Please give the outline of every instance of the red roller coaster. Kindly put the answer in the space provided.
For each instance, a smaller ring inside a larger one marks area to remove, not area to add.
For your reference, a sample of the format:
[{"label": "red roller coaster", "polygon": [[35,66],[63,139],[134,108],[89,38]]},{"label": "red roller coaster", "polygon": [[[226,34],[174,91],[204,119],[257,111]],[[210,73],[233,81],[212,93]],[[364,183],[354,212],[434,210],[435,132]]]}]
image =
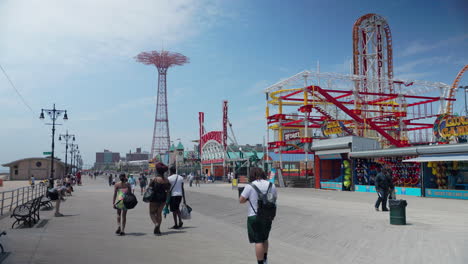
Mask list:
[{"label": "red roller coaster", "polygon": [[[366,14],[356,21],[353,28],[353,74],[349,75],[341,74],[304,71],[267,88],[267,107],[266,112],[268,128],[273,131],[275,140],[269,143],[269,147],[284,152],[301,153],[303,148],[299,144],[310,143],[315,138],[325,138],[322,132],[324,125],[329,124],[333,132],[377,139],[383,147],[401,147],[418,144],[426,144],[434,141],[432,130],[435,117],[443,113],[451,113],[454,94],[454,89],[447,84],[413,80],[409,81],[395,79],[393,75],[393,61],[392,38],[390,28],[386,20],[378,14]],[[301,139],[291,145],[284,136],[298,131]],[[441,94],[430,93],[435,90]]]}]

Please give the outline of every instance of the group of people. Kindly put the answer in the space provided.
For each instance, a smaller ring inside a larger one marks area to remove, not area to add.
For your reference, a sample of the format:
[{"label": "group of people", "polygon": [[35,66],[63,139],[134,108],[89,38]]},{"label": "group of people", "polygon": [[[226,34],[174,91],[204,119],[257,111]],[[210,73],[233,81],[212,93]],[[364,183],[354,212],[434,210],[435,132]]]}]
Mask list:
[{"label": "group of people", "polygon": [[[154,225],[153,233],[158,236],[162,235],[161,230],[162,216],[165,205],[172,212],[174,224],[170,229],[179,229],[183,227],[183,223],[180,208],[182,200],[186,206],[185,192],[183,184],[184,178],[177,174],[175,167],[168,168],[166,165],[160,162],[155,165],[156,169],[156,176],[148,182],[146,175],[140,175],[139,181],[142,195],[145,193],[147,184],[151,191],[151,195],[149,199],[149,215]],[[136,181],[132,174],[127,178],[127,174],[120,174],[119,179],[120,181],[114,185],[113,206],[117,211],[117,223],[118,227],[115,233],[121,236],[125,235],[126,219],[128,211],[123,201],[126,195],[130,193],[134,193]],[[168,170],[170,177],[164,176]]]},{"label": "group of people", "polygon": [[[129,174],[127,180],[131,187],[132,193],[134,193],[137,186],[138,184],[140,188],[140,192],[141,196],[146,190],[147,185],[148,187],[148,178],[146,174],[145,173],[141,173],[138,179],[138,181],[133,174]],[[118,174],[114,174],[114,176],[111,172],[108,177],[108,182],[109,186],[113,186],[114,185],[118,182],[117,175]]]},{"label": "group of people", "polygon": [[193,183],[194,182],[195,182],[195,186],[199,186],[200,188],[200,176],[198,175],[193,175],[193,173],[190,173],[188,176],[189,186],[192,187]]}]

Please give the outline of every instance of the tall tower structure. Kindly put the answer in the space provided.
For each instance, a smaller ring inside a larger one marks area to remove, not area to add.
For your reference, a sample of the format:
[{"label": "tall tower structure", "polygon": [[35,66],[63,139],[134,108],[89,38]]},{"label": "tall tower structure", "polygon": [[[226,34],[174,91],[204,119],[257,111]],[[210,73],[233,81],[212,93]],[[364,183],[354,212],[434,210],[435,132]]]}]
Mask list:
[{"label": "tall tower structure", "polygon": [[165,153],[169,150],[170,144],[169,124],[168,111],[166,78],[168,68],[178,65],[180,66],[189,62],[189,58],[181,54],[163,50],[160,52],[156,51],[146,52],[142,52],[135,57],[136,60],[146,65],[155,65],[158,71],[158,82],[157,99],[154,129],[151,151],[151,159],[155,157],[156,155]]}]

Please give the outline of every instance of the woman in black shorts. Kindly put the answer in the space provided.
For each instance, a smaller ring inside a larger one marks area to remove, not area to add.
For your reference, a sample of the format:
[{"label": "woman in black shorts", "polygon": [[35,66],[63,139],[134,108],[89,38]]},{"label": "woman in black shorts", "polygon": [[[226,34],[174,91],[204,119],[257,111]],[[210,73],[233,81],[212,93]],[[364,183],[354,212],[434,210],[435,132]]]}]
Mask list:
[{"label": "woman in black shorts", "polygon": [[170,188],[170,184],[168,180],[164,177],[164,173],[168,170],[167,166],[160,162],[156,164],[156,177],[151,181],[149,185],[153,190],[153,195],[149,204],[149,212],[151,219],[155,225],[154,230],[154,235],[161,235],[160,228],[162,220],[162,211],[165,205],[167,196],[167,192]]}]

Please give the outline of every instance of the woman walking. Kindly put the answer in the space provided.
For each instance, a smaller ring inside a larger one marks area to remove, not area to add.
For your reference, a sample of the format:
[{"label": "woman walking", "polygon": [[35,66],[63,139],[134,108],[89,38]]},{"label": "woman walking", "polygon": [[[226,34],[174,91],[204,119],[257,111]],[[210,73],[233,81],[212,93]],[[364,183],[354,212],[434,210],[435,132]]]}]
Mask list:
[{"label": "woman walking", "polygon": [[[127,210],[125,207],[123,200],[125,195],[132,192],[130,184],[127,181],[126,175],[125,174],[121,174],[119,178],[120,178],[120,182],[116,183],[114,187],[113,204],[114,209],[117,209],[117,218],[118,228],[115,233],[121,236],[125,236],[125,230],[126,222]],[[116,201],[117,198],[117,203]]]},{"label": "woman walking", "polygon": [[156,177],[150,182],[149,187],[151,187],[153,191],[153,195],[151,200],[149,204],[149,212],[151,219],[155,225],[154,230],[154,234],[159,236],[161,235],[160,228],[162,220],[162,212],[165,205],[168,190],[170,189],[170,184],[168,180],[164,177],[164,173],[168,170],[167,166],[160,162],[156,164]]}]

